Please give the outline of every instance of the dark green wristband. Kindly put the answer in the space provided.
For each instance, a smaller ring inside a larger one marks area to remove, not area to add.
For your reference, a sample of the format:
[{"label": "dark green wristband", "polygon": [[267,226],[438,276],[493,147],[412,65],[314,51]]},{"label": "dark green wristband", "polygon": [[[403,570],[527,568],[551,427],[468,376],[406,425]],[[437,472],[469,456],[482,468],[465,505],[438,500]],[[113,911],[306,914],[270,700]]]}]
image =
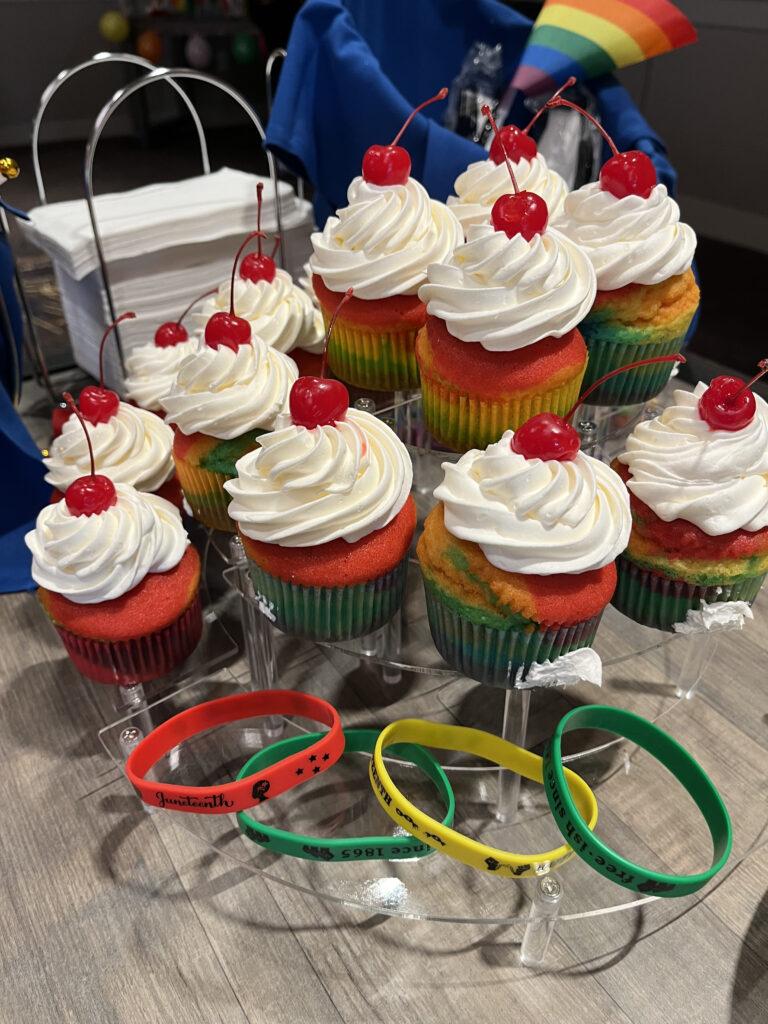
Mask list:
[{"label": "dark green wristband", "polygon": [[[399,836],[369,836],[357,838],[318,838],[285,831],[256,821],[246,811],[237,814],[239,826],[244,835],[265,848],[285,855],[312,860],[347,862],[361,860],[389,860],[419,858],[434,852],[430,846],[406,834]],[[389,755],[417,766],[435,785],[446,810],[443,824],[450,826],[454,820],[455,798],[446,774],[435,758],[424,748],[414,744],[400,744],[391,747]],[[287,757],[304,749],[317,741],[317,734],[304,734],[280,741],[261,750],[246,763],[237,776],[238,780],[262,771]],[[380,732],[376,729],[344,729],[345,753],[361,752],[372,754]],[[305,794],[311,799],[311,787]]]},{"label": "dark green wristband", "polygon": [[[608,879],[640,894],[675,897],[691,894],[707,883],[725,864],[731,851],[732,831],[729,815],[717,790],[702,768],[678,742],[645,718],[623,710],[601,705],[588,705],[573,709],[562,718],[543,754],[543,775],[549,805],[556,823],[563,836],[582,860]],[[714,850],[712,865],[708,870],[697,874],[678,876],[651,871],[624,859],[591,832],[575,806],[566,783],[562,761],[561,744],[563,733],[584,728],[599,729],[625,737],[644,749],[668,769],[688,792],[702,813],[711,834]]]}]

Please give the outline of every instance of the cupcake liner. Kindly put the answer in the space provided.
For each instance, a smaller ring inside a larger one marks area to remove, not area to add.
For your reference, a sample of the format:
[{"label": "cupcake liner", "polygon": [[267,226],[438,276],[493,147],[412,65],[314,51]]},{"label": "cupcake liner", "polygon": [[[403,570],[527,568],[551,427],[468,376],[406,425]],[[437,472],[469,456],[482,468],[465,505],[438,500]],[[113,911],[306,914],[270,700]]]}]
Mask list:
[{"label": "cupcake liner", "polygon": [[419,385],[419,372],[415,354],[416,338],[420,329],[395,331],[371,331],[337,320],[328,347],[328,362],[334,374],[347,383],[363,389],[388,391],[417,389]]},{"label": "cupcake liner", "polygon": [[202,631],[202,614],[199,593],[184,612],[173,622],[161,630],[123,641],[109,641],[87,638],[71,632],[60,625],[55,626],[73,663],[84,676],[97,683],[119,685],[148,682],[167,674],[187,659],[198,644]]},{"label": "cupcake liner", "polygon": [[745,601],[751,604],[758,595],[766,574],[740,580],[736,583],[704,586],[665,577],[652,572],[622,556],[617,560],[618,582],[612,603],[619,611],[640,624],[671,632],[674,622],[685,622],[687,611],[699,609],[702,602],[710,603],[734,601]]},{"label": "cupcake liner", "polygon": [[[631,362],[657,356],[671,355],[679,351],[683,344],[685,335],[660,343],[652,341],[627,344],[603,340],[591,340],[588,320],[580,325],[589,353],[589,361],[583,384],[584,389],[605,374]],[[670,362],[638,367],[618,375],[605,382],[588,397],[590,405],[629,405],[647,402],[662,391],[670,378],[674,365]]]},{"label": "cupcake liner", "polygon": [[334,587],[305,586],[291,583],[269,573],[249,559],[249,567],[256,597],[264,613],[284,632],[315,640],[336,641],[363,636],[385,625],[402,603],[406,582],[408,560],[406,556],[394,569],[372,580],[355,585]]},{"label": "cupcake liner", "polygon": [[176,458],[176,468],[183,492],[195,518],[206,526],[223,531],[234,532],[235,524],[230,518],[227,511],[230,497],[223,487],[224,482],[232,478],[227,475],[206,470],[182,459]]},{"label": "cupcake liner", "polygon": [[516,429],[532,416],[542,411],[564,416],[576,402],[580,393],[583,374],[579,374],[562,386],[517,398],[486,399],[474,396],[437,379],[428,373],[422,373],[421,387],[423,416],[427,429],[438,442],[460,453],[475,448],[484,449],[487,445],[497,441],[506,429]]},{"label": "cupcake liner", "polygon": [[425,578],[424,582],[429,625],[435,646],[447,664],[468,677],[483,683],[510,688],[514,687],[517,671],[532,664],[552,660],[570,651],[592,645],[602,613],[573,625],[535,628],[530,632],[511,626],[505,629],[476,623],[461,614],[442,600],[439,590]]}]

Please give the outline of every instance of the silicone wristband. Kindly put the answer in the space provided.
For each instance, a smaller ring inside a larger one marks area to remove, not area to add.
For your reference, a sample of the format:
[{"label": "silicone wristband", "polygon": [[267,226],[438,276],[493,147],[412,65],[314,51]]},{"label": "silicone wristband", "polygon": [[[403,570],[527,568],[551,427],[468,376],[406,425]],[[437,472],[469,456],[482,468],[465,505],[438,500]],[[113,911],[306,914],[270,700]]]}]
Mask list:
[{"label": "silicone wristband", "polygon": [[[536,782],[543,782],[542,758],[489,733],[474,729],[413,719],[404,719],[392,723],[383,730],[376,744],[370,767],[371,782],[380,804],[390,817],[413,835],[442,853],[477,869],[523,877],[545,874],[555,865],[562,864],[574,854],[567,844],[542,853],[516,854],[491,847],[463,835],[429,817],[407,800],[394,785],[384,762],[383,751],[394,742],[409,742],[447,750],[468,752],[506,768]],[[597,820],[597,804],[593,793],[584,781],[574,773],[566,770],[577,801],[593,828]]]},{"label": "silicone wristband", "polygon": [[[716,788],[698,763],[673,738],[646,719],[630,712],[602,705],[588,705],[573,709],[562,718],[544,752],[545,787],[550,807],[560,831],[581,858],[603,876],[635,892],[666,897],[683,896],[697,891],[723,867],[730,853],[732,842],[731,824],[728,813]],[[582,728],[605,730],[630,740],[647,751],[669,770],[688,792],[704,816],[712,838],[714,851],[712,866],[704,872],[683,877],[651,871],[624,859],[588,830],[583,817],[571,798],[565,783],[560,743],[564,733]]]},{"label": "silicone wristband", "polygon": [[[255,820],[243,811],[237,815],[239,825],[244,835],[273,852],[306,859],[328,861],[390,860],[418,858],[434,852],[430,846],[422,842],[414,842],[403,836],[368,836],[356,838],[319,838],[288,832]],[[433,782],[446,809],[443,824],[452,825],[455,809],[455,798],[446,774],[433,756],[421,747],[412,745],[402,745],[397,748],[396,757],[414,764]],[[317,739],[317,734],[306,734],[278,742],[256,753],[240,771],[237,778],[244,778],[262,770],[298,750],[302,750]],[[379,729],[345,729],[345,753],[358,752],[372,754],[379,735]]]},{"label": "silicone wristband", "polygon": [[[175,811],[209,814],[219,814],[242,810],[274,797],[333,765],[344,751],[344,737],[338,712],[326,700],[296,691],[268,690],[225,697],[198,705],[175,715],[148,734],[132,751],[125,764],[125,774],[142,800],[147,804]],[[197,787],[147,780],[145,776],[158,761],[177,745],[203,731],[242,719],[276,715],[298,715],[330,727],[311,747],[286,759],[255,776],[211,787]]]}]

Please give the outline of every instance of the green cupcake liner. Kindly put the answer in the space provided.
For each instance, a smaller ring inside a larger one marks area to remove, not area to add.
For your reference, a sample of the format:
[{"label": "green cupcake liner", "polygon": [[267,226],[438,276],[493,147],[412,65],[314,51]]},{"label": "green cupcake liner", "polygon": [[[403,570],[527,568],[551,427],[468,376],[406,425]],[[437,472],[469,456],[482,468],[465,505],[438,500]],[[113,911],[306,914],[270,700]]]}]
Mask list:
[{"label": "green cupcake liner", "polygon": [[[590,338],[590,325],[588,318],[579,326],[589,351],[587,370],[582,386],[584,390],[606,373],[632,362],[658,356],[671,355],[679,351],[683,344],[685,335],[664,342],[624,343]],[[661,392],[667,384],[675,364],[670,362],[634,368],[605,382],[589,396],[588,401],[590,405],[629,405],[647,402]],[[601,333],[605,332],[602,324]]]},{"label": "green cupcake liner", "polygon": [[[337,320],[328,345],[328,362],[334,374],[343,381],[356,387],[369,390],[412,390],[419,388],[419,373],[415,351],[418,329],[395,331],[370,331]],[[327,327],[328,316],[324,313]]]},{"label": "green cupcake liner", "polygon": [[339,641],[364,636],[386,624],[402,604],[406,582],[408,560],[406,556],[393,570],[372,580],[351,586],[329,587],[305,586],[291,583],[269,573],[250,559],[249,566],[255,594],[264,614],[283,632],[314,640],[327,641]]},{"label": "green cupcake liner", "polygon": [[594,617],[569,626],[535,628],[529,633],[517,625],[502,629],[472,621],[442,599],[440,590],[425,578],[424,583],[429,624],[435,646],[447,664],[468,677],[483,683],[509,688],[514,687],[516,674],[520,668],[527,668],[534,663],[549,661],[576,649],[592,646],[602,612]]},{"label": "green cupcake liner", "polygon": [[673,631],[673,623],[684,622],[688,611],[700,609],[702,602],[710,603],[736,601],[745,601],[751,604],[757,596],[765,578],[765,574],[740,580],[732,584],[725,582],[721,585],[702,586],[677,579],[671,579],[657,574],[636,564],[624,555],[617,560],[618,582],[612,603],[619,611],[640,624],[666,631]]}]

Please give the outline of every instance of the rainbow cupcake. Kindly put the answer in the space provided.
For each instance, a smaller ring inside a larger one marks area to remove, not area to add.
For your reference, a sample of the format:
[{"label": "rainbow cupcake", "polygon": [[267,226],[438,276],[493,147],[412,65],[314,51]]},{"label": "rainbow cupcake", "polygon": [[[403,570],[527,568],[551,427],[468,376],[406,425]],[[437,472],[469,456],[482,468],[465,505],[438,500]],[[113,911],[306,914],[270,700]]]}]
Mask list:
[{"label": "rainbow cupcake", "polygon": [[[768,570],[768,405],[756,395],[751,401],[752,417],[736,429],[718,429],[707,422],[707,386],[700,382],[693,393],[675,390],[673,403],[657,418],[639,424],[628,438],[626,448],[614,464],[629,490],[633,524],[627,550],[619,560],[619,582],[612,602],[620,611],[642,624],[667,631],[704,603],[755,600]],[[719,388],[719,381],[735,378],[715,378],[709,388]],[[732,393],[745,384],[736,379]]]},{"label": "rainbow cupcake", "polygon": [[[408,550],[416,527],[416,508],[411,496],[412,468],[407,449],[384,423],[369,414],[346,407],[346,388],[339,382],[300,377],[291,394],[291,415],[280,417],[273,432],[261,436],[259,448],[243,457],[237,464],[237,477],[224,485],[232,498],[228,513],[237,523],[247,554],[256,595],[265,614],[283,631],[315,640],[332,641],[365,635],[385,624],[400,606],[405,588]],[[335,387],[342,400],[321,415],[314,394],[332,394]]]},{"label": "rainbow cupcake", "polygon": [[587,363],[587,350],[577,326],[594,302],[595,278],[591,263],[579,248],[552,228],[527,239],[521,233],[510,236],[488,224],[469,226],[467,243],[459,246],[446,263],[433,263],[418,296],[427,304],[427,322],[417,341],[425,425],[441,444],[460,452],[492,443],[508,428],[516,428],[532,416],[544,410],[563,415],[577,400]]},{"label": "rainbow cupcake", "polygon": [[578,451],[566,459],[528,457],[514,449],[514,432],[507,431],[484,451],[470,450],[456,464],[444,463],[445,481],[434,491],[439,503],[428,516],[417,549],[424,581],[430,626],[435,645],[448,664],[469,677],[494,685],[513,686],[519,670],[592,644],[604,607],[609,603],[616,584],[615,558],[625,549],[631,525],[628,499],[619,477],[606,465]]}]

